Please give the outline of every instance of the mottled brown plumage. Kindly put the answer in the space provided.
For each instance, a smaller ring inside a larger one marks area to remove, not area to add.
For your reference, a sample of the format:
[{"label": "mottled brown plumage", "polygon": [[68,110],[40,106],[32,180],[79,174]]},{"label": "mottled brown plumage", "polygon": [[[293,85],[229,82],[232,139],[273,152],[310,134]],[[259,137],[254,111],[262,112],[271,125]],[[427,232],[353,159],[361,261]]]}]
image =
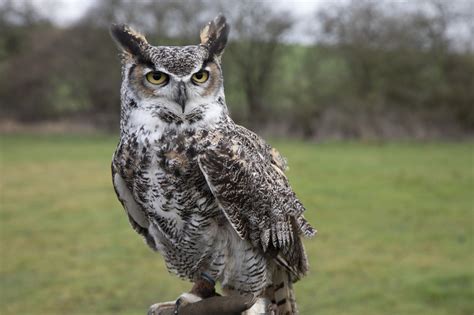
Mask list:
[{"label": "mottled brown plumage", "polygon": [[[225,293],[250,293],[258,297],[264,297],[273,302],[279,314],[296,313],[292,284],[306,273],[309,266],[300,236],[312,236],[316,233],[303,216],[304,208],[291,188],[285,174],[286,160],[256,134],[234,123],[228,115],[224,94],[220,59],[227,40],[228,26],[223,17],[218,17],[204,28],[201,34],[201,44],[197,46],[174,47],[150,46],[142,36],[124,25],[113,28],[112,33],[123,50],[121,131],[120,140],[113,158],[112,167],[113,180],[117,195],[124,207],[133,228],[143,236],[149,246],[162,254],[169,270],[181,277],[198,283],[204,278],[220,282]],[[156,85],[151,84],[146,77],[151,72],[166,75],[167,81]],[[208,76],[201,82],[193,78],[197,72],[202,79],[204,70]]]}]

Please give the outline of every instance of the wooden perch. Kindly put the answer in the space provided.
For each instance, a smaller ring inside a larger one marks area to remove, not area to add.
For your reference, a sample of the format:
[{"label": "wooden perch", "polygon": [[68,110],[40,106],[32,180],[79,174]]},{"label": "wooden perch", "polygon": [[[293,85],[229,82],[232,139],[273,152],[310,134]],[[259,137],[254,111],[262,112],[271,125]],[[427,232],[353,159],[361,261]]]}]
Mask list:
[{"label": "wooden perch", "polygon": [[[184,305],[179,307],[179,315],[239,315],[243,312],[251,307],[255,303],[256,299],[253,295],[232,295],[230,296],[214,296],[197,302]],[[151,308],[147,315],[173,315],[175,308],[174,304],[166,304],[168,305],[163,305],[156,309]]]}]

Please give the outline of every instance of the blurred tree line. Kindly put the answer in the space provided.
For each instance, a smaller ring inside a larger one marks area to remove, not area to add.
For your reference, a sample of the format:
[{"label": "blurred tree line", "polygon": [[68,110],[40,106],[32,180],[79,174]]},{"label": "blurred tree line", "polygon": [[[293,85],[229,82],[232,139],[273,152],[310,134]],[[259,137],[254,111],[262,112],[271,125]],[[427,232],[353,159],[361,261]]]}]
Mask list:
[{"label": "blurred tree line", "polygon": [[[92,122],[100,128],[110,130],[118,127],[120,73],[118,51],[108,33],[110,23],[128,23],[146,34],[150,43],[157,45],[197,44],[201,27],[218,13],[223,12],[231,23],[231,40],[223,57],[227,103],[235,120],[255,130],[264,130],[272,134],[298,135],[311,138],[429,137],[471,135],[474,130],[474,4],[469,0],[446,1],[436,0],[398,3],[389,1],[360,1],[328,2],[306,21],[299,20],[289,12],[277,9],[268,1],[231,1],[207,0],[185,1],[162,0],[158,1],[109,0],[95,1],[81,19],[67,26],[60,27],[40,13],[32,1],[0,0],[0,115],[5,119],[32,122],[67,118]],[[309,41],[303,45],[287,39],[294,27],[303,25]]]}]

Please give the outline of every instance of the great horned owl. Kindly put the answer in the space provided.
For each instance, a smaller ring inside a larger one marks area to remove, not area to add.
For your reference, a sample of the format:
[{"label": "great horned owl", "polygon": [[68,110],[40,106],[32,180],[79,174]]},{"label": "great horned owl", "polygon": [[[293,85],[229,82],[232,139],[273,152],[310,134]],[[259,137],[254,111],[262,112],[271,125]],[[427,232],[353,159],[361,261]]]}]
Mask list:
[{"label": "great horned owl", "polygon": [[201,30],[199,45],[185,46],[153,46],[140,34],[125,25],[112,25],[111,33],[121,49],[122,70],[120,140],[114,155],[112,165],[113,183],[118,197],[125,209],[131,224],[153,250],[157,251],[164,257],[168,270],[195,283],[203,279],[213,282],[220,282],[224,293],[248,293],[271,300],[278,314],[297,313],[292,284],[306,273],[308,266],[301,236],[312,236],[316,233],[303,216],[304,207],[293,192],[284,173],[286,166],[285,159],[256,134],[234,123],[229,116],[225,101],[221,57],[227,42],[229,27],[224,17],[220,15]]}]

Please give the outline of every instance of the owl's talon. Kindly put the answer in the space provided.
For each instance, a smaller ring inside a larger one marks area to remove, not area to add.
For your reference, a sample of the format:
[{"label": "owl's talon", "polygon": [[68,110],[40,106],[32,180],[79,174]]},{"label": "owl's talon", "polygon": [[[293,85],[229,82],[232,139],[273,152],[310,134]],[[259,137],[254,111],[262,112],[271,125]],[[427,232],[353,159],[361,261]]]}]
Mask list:
[{"label": "owl's talon", "polygon": [[148,315],[154,315],[171,314],[175,315],[179,314],[179,309],[184,306],[188,304],[194,303],[203,299],[198,296],[191,293],[183,293],[177,300],[158,303],[151,305],[148,312]]},{"label": "owl's talon", "polygon": [[157,303],[150,306],[150,307],[147,314],[150,315],[160,315],[166,313],[175,307],[175,301],[169,301],[167,302]]}]

